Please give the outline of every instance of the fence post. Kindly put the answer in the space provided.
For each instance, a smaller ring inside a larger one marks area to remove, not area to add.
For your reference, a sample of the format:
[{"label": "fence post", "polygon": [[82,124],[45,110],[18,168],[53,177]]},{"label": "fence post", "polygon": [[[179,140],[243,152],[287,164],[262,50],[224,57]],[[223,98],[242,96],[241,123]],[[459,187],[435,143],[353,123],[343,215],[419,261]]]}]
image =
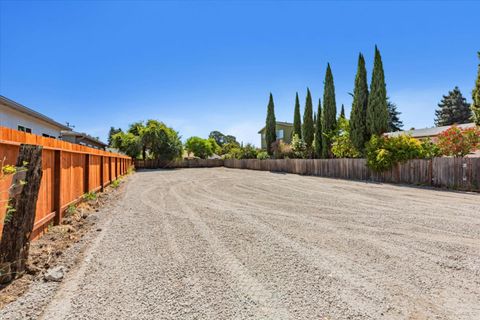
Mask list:
[{"label": "fence post", "polygon": [[102,154],[100,157],[100,189],[102,193],[104,190],[104,157]]},{"label": "fence post", "polygon": [[119,177],[118,176],[118,159],[117,157],[113,158],[115,159],[115,178]]},{"label": "fence post", "polygon": [[84,179],[84,193],[88,193],[90,191],[89,186],[89,182],[90,164],[90,156],[89,154],[85,154],[85,158]]},{"label": "fence post", "polygon": [[62,218],[62,201],[61,192],[62,188],[61,184],[62,180],[61,178],[62,166],[62,150],[54,150],[54,171],[53,194],[53,199],[55,215],[54,220],[54,224],[57,225],[61,224]]}]

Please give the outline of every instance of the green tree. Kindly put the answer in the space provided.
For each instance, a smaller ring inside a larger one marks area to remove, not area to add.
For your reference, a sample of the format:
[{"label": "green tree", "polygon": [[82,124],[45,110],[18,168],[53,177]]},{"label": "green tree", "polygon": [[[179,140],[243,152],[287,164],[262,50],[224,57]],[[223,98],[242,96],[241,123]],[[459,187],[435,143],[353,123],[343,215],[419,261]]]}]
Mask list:
[{"label": "green tree", "polygon": [[224,146],[222,145],[227,142],[225,140],[226,138],[226,136],[222,133],[218,131],[213,131],[209,133],[209,138],[214,139],[216,143],[220,146]]},{"label": "green tree", "polygon": [[448,95],[444,95],[441,101],[438,105],[439,109],[435,110],[435,115],[436,117],[435,122],[436,126],[445,126],[454,124],[458,124],[469,123],[471,116],[471,112],[470,105],[463,96],[458,87],[456,87],[451,91],[449,91]]},{"label": "green tree", "polygon": [[356,158],[360,156],[360,153],[353,145],[350,138],[350,131],[349,120],[341,116],[338,121],[338,129],[335,135],[332,139],[332,153],[338,158]]},{"label": "green tree", "polygon": [[365,61],[363,56],[360,52],[358,60],[358,63],[354,86],[354,90],[352,108],[350,116],[350,138],[355,148],[361,152],[364,150],[365,144],[368,140],[368,134],[366,122],[366,118],[368,98],[368,94],[367,73],[365,65]]},{"label": "green tree", "polygon": [[185,144],[185,147],[187,151],[202,159],[206,159],[214,153],[212,144],[210,140],[201,138],[196,136],[195,136],[188,138]]},{"label": "green tree", "polygon": [[267,152],[271,155],[273,154],[272,143],[276,142],[276,122],[274,108],[274,104],[273,97],[272,93],[270,93],[268,106],[267,109],[266,125],[265,130],[265,138],[266,142]]},{"label": "green tree", "polygon": [[314,152],[315,158],[321,158],[322,152],[322,122],[321,118],[322,114],[321,102],[320,98],[318,102],[318,107],[316,115],[315,124],[314,146]]},{"label": "green tree", "polygon": [[341,111],[340,114],[339,119],[346,119],[345,114],[344,106],[342,103],[341,107]]},{"label": "green tree", "polygon": [[303,118],[302,135],[307,149],[307,153],[311,153],[312,148],[313,144],[314,134],[313,111],[313,107],[311,94],[309,89],[307,87],[307,93],[304,112]]},{"label": "green tree", "polygon": [[401,131],[403,126],[403,122],[400,120],[399,115],[402,113],[397,110],[397,108],[396,104],[392,102],[387,98],[387,102],[388,116],[389,114],[388,121],[388,131],[390,132]]},{"label": "green tree", "polygon": [[299,101],[298,92],[296,94],[294,112],[293,132],[293,135],[297,134],[301,139],[302,136],[302,127],[301,122],[300,105]]},{"label": "green tree", "polygon": [[323,113],[321,117],[322,123],[322,158],[332,157],[331,150],[331,139],[334,132],[336,128],[336,105],[335,90],[333,76],[331,69],[328,63],[326,72],[324,85],[323,106]]},{"label": "green tree", "polygon": [[110,127],[109,133],[108,136],[108,146],[112,147],[112,137],[116,134],[122,132],[122,130],[123,129],[119,128]]},{"label": "green tree", "polygon": [[141,138],[129,132],[125,133],[122,130],[111,137],[111,142],[110,146],[119,150],[129,156],[133,158],[137,158],[141,154],[142,148]]},{"label": "green tree", "polygon": [[[479,127],[480,125],[480,62],[478,66],[477,77],[475,87],[472,92],[472,103],[471,105],[472,119]],[[478,52],[478,57],[480,60],[480,52]]]},{"label": "green tree", "polygon": [[377,46],[375,46],[375,52],[374,65],[370,87],[370,93],[368,98],[366,122],[369,135],[379,135],[385,133],[388,129],[388,120],[387,97],[385,80],[382,59]]}]

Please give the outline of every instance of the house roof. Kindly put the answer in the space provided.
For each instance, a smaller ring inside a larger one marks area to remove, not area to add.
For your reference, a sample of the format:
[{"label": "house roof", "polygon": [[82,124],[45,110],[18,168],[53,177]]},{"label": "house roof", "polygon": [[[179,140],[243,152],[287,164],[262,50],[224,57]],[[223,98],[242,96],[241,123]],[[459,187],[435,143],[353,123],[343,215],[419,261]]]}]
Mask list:
[{"label": "house roof", "polygon": [[[402,135],[402,134],[409,135],[415,138],[430,137],[434,137],[438,135],[442,132],[448,129],[453,126],[449,125],[451,126],[446,126],[427,128],[417,129],[404,131],[390,132],[385,134],[385,135],[390,137],[394,137]],[[461,124],[455,125],[458,127],[463,129],[476,127],[474,123],[467,123],[465,124]]]},{"label": "house roof", "polygon": [[[293,127],[293,123],[285,122],[277,121],[276,124],[276,126],[282,126],[289,127]],[[265,130],[265,125],[263,128],[258,131],[258,133],[263,133],[261,132]]]},{"label": "house roof", "polygon": [[79,138],[83,139],[81,140],[86,140],[100,145],[104,147],[108,146],[107,145],[98,139],[89,135],[85,133],[76,132],[71,130],[69,131],[61,131],[61,136],[73,136]]},{"label": "house roof", "polygon": [[0,96],[0,103],[1,103],[15,110],[33,117],[48,123],[54,126],[58,127],[62,130],[69,131],[71,131],[71,128],[65,125],[55,121],[52,119],[42,114],[16,102],[5,97],[1,95]]}]

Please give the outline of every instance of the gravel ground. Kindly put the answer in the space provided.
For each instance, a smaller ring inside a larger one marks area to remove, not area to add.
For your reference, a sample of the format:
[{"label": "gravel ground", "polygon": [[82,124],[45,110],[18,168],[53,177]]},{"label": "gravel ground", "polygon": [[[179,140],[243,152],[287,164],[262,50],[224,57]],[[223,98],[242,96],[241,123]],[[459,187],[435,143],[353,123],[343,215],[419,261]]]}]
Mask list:
[{"label": "gravel ground", "polygon": [[69,273],[43,314],[42,319],[352,319],[480,319],[480,195],[265,172],[219,168],[137,172],[128,182],[124,196],[112,209],[111,216],[85,253],[83,261]]}]

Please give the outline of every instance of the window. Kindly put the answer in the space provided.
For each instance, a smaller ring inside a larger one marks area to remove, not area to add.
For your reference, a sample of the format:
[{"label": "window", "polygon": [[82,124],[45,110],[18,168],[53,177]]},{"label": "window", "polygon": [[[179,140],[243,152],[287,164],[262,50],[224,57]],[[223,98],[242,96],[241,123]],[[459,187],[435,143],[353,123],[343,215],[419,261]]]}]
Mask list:
[{"label": "window", "polygon": [[283,139],[284,137],[284,130],[282,129],[278,130],[276,132],[277,139]]},{"label": "window", "polygon": [[23,127],[25,126],[18,125],[18,131],[22,131],[27,133],[31,133],[32,132],[31,128]]},{"label": "window", "polygon": [[44,137],[51,138],[55,139],[55,137],[44,133],[41,135]]}]

